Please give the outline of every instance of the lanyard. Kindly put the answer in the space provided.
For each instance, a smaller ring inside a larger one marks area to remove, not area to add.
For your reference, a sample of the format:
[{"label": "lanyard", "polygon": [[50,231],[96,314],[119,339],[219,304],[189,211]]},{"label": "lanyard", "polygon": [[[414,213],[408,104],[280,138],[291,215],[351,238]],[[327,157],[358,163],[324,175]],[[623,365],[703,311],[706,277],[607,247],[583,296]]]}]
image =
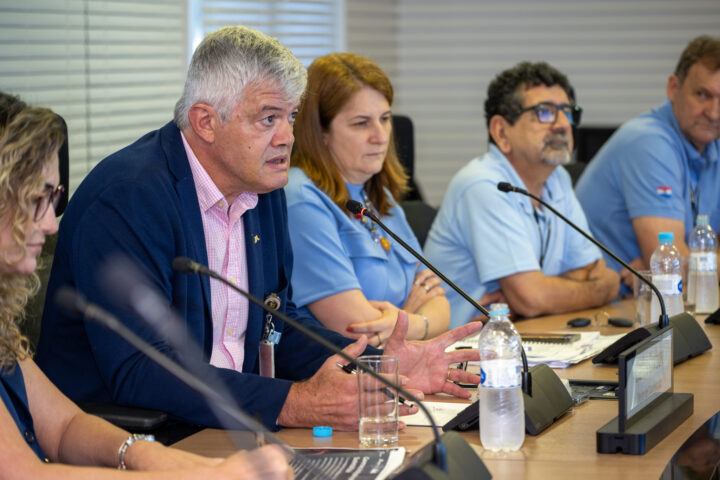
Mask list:
[{"label": "lanyard", "polygon": [[[538,230],[540,241],[540,246],[541,248],[539,262],[541,269],[543,268],[544,264],[545,257],[548,249],[551,231],[551,224],[549,220],[545,223],[547,224],[546,234],[543,239],[543,237],[540,216],[537,211],[533,205],[533,213]],[[547,218],[544,215],[543,218]]]},{"label": "lanyard", "polygon": [[699,181],[697,186],[693,188],[691,183],[690,190],[690,198],[691,206],[693,214],[692,224],[694,225],[697,219],[699,211],[699,204],[700,188]]}]

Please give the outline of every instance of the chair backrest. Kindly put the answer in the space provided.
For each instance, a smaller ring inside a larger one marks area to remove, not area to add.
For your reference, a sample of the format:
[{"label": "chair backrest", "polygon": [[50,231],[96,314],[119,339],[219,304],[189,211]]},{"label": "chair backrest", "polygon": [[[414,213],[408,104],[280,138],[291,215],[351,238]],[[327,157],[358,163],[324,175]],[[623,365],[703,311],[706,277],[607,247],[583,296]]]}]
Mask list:
[{"label": "chair backrest", "polygon": [[59,159],[60,183],[64,185],[65,189],[61,196],[60,201],[56,210],[56,215],[59,216],[63,214],[69,199],[69,160],[68,137],[67,125],[63,118],[58,115],[62,121],[63,126],[65,133],[65,141],[59,150],[58,155]]},{"label": "chair backrest", "polygon": [[393,115],[393,129],[394,137],[398,158],[409,178],[409,190],[405,195],[403,200],[422,200],[422,195],[415,181],[414,174],[414,128],[410,118],[403,115]]},{"label": "chair backrest", "polygon": [[619,127],[613,126],[600,127],[594,126],[580,126],[574,132],[574,137],[576,149],[576,162],[585,164],[589,163],[596,153],[615,131]]},{"label": "chair backrest", "polygon": [[422,248],[424,246],[427,236],[437,213],[436,209],[421,200],[410,200],[408,201],[403,201],[401,205],[405,213],[408,223],[413,231],[419,242]]}]

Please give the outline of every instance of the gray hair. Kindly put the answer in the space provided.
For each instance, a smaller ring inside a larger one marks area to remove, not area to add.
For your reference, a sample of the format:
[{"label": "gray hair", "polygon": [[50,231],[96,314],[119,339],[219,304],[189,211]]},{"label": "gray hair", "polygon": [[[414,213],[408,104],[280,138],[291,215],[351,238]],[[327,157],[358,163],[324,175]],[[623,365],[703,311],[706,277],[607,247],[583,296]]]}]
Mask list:
[{"label": "gray hair", "polygon": [[242,26],[228,26],[211,33],[201,42],[194,53],[190,63],[182,96],[175,105],[174,121],[178,128],[182,130],[189,127],[188,113],[193,104],[200,102],[205,103],[213,107],[223,123],[228,121],[233,110],[241,100],[246,86],[273,82],[286,93],[289,99],[296,102],[301,99],[307,83],[307,73],[305,68],[292,52],[275,39],[253,29]]}]

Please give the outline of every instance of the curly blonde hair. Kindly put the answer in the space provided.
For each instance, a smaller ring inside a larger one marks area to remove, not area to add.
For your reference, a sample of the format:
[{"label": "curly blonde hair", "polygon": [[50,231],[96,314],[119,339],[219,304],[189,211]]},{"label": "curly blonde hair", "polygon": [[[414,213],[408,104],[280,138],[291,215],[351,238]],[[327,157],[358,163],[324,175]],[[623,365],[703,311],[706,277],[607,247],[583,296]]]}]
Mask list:
[{"label": "curly blonde hair", "polygon": [[[49,109],[27,105],[16,97],[0,92],[0,224],[11,226],[13,239],[19,251],[24,252],[27,223],[33,221],[35,196],[44,186],[43,169],[64,142],[65,136],[62,120]],[[24,315],[24,308],[28,300],[39,288],[39,280],[35,274],[25,275],[12,273],[0,275],[0,369],[12,367],[16,361],[26,358],[30,353],[29,341],[21,332],[18,326]],[[0,262],[12,267],[13,263],[9,258],[9,251],[0,252]]]}]

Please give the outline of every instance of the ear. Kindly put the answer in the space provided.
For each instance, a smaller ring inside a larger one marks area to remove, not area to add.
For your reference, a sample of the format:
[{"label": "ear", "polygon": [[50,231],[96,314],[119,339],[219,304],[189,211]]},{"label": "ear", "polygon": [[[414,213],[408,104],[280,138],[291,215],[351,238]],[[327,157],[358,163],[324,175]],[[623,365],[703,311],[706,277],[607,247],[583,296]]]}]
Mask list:
[{"label": "ear", "polygon": [[495,115],[490,119],[489,128],[489,133],[496,144],[503,154],[508,155],[512,149],[510,141],[508,137],[508,130],[511,126],[509,122],[505,118],[500,115]]},{"label": "ear", "polygon": [[212,144],[215,140],[215,129],[220,123],[219,119],[212,106],[202,103],[196,103],[189,108],[188,117],[190,125],[196,135],[206,142]]},{"label": "ear", "polygon": [[671,74],[668,79],[666,90],[666,94],[671,103],[675,101],[675,98],[680,87],[680,82],[678,78],[675,74]]}]

